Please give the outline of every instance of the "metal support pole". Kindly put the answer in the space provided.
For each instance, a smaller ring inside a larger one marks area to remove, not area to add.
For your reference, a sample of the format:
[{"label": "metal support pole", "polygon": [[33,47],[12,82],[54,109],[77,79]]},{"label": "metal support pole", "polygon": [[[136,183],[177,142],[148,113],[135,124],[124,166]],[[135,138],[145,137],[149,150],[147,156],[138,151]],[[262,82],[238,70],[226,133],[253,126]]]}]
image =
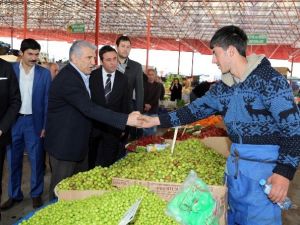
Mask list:
[{"label": "metal support pole", "polygon": [[192,60],[191,73],[191,77],[193,77],[193,73],[194,59],[194,50],[192,53]]},{"label": "metal support pole", "polygon": [[179,54],[178,55],[178,69],[177,74],[179,74],[180,68],[180,61],[181,47],[181,43],[179,39],[178,50]]},{"label": "metal support pole", "polygon": [[96,53],[96,65],[98,65],[98,51],[99,39],[99,35],[100,21],[99,23],[100,17],[100,0],[96,0],[96,12],[95,21],[96,19],[95,24],[95,37]]},{"label": "metal support pole", "polygon": [[149,63],[149,53],[151,41],[151,12],[152,4],[152,0],[150,0],[149,11],[148,9],[147,20],[147,41],[146,58],[146,66],[145,70],[147,70],[144,72],[147,72]]},{"label": "metal support pole", "polygon": [[24,14],[23,21],[24,19],[23,23],[24,21],[23,34],[23,38],[26,39],[27,35],[27,0],[24,0]]},{"label": "metal support pole", "polygon": [[13,27],[11,27],[11,49],[13,49],[13,31],[14,33]]},{"label": "metal support pole", "polygon": [[291,72],[291,78],[293,74],[293,70],[294,60],[294,56],[292,56],[291,66],[291,70],[290,74]]}]

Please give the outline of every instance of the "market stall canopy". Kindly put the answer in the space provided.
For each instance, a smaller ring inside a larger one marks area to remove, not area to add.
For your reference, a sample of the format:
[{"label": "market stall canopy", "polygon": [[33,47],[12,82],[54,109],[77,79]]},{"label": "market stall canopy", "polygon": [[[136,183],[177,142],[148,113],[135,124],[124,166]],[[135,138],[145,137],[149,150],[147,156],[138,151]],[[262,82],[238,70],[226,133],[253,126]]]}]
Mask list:
[{"label": "market stall canopy", "polygon": [[[209,41],[215,31],[222,26],[233,24],[239,26],[244,29],[250,38],[248,53],[264,53],[268,58],[293,60],[300,63],[300,1],[258,1],[254,0],[230,1],[196,1],[180,0],[176,1],[162,0],[101,0],[100,5],[100,21],[99,44],[113,44],[119,34],[126,34],[133,38],[132,43],[134,48],[146,48],[147,25],[151,23],[151,49],[178,50],[180,45],[181,51],[194,51],[203,54],[211,54],[209,47]],[[50,40],[61,40],[71,42],[75,39],[84,39],[94,42],[95,36],[96,0],[1,0],[0,5],[0,22],[1,36],[12,36],[20,38],[24,38],[24,24],[26,28],[27,37]]]}]

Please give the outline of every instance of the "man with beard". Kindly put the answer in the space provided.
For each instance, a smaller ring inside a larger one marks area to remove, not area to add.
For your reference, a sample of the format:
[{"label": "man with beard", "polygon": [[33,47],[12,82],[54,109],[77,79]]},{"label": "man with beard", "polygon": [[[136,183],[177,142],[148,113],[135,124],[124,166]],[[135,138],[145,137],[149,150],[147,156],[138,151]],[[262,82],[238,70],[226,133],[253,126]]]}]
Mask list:
[{"label": "man with beard", "polygon": [[[116,41],[116,46],[118,55],[118,59],[119,63],[118,66],[118,70],[126,76],[128,80],[129,90],[130,108],[130,112],[135,111],[143,112],[144,104],[143,105],[144,98],[143,77],[143,73],[141,64],[128,58],[131,50],[131,42],[128,36],[120,36]],[[133,128],[129,128],[130,140],[136,139],[142,136],[142,129]]]}]

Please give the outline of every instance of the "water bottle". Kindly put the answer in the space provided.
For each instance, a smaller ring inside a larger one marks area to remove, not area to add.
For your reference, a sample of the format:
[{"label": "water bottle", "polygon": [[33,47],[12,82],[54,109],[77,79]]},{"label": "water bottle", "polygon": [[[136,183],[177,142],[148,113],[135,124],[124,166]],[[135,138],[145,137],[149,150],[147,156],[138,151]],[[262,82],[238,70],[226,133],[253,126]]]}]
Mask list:
[{"label": "water bottle", "polygon": [[[288,209],[296,207],[292,204],[292,203],[290,199],[287,197],[286,197],[283,202],[277,202],[278,206],[282,209],[284,210],[288,210]],[[265,194],[269,195],[270,191],[271,191],[272,185],[267,183],[265,179],[261,179],[259,182],[259,183],[263,188]]]}]

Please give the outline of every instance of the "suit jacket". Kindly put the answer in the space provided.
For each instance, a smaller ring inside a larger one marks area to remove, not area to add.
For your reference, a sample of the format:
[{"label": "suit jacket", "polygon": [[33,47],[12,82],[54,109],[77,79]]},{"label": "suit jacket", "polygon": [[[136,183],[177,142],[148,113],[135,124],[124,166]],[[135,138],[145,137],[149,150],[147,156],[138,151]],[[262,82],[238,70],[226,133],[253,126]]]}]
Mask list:
[{"label": "suit jacket", "polygon": [[[108,102],[106,102],[104,88],[102,70],[102,65],[101,67],[93,71],[90,76],[89,85],[91,93],[91,100],[98,105],[110,109],[115,112],[128,113],[129,111],[129,100],[128,81],[126,76],[120,72],[116,70],[114,81],[112,88],[112,92],[110,93]],[[122,131],[122,130],[113,127],[103,123],[95,121],[93,121],[93,126],[97,131],[97,129],[114,134],[116,136],[120,136]]]},{"label": "suit jacket", "polygon": [[1,59],[0,60],[0,130],[4,133],[0,137],[0,147],[4,147],[11,142],[11,128],[16,118],[20,108],[21,104],[21,99],[18,82],[15,74],[12,68],[11,64]]},{"label": "suit jacket", "polygon": [[70,64],[68,64],[62,69],[53,81],[50,89],[47,122],[46,127],[45,148],[49,153],[52,156],[59,160],[69,161],[73,161],[77,162],[82,160],[87,156],[89,139],[92,125],[91,119],[108,124],[121,130],[125,129],[128,117],[128,115],[115,112],[97,105],[91,101],[89,94],[81,77],[77,70]]},{"label": "suit jacket", "polygon": [[[133,91],[135,88],[136,106],[138,111],[143,112],[144,104],[143,102],[144,100],[143,78],[143,73],[141,64],[128,58],[127,66],[124,73],[127,77],[128,78],[129,90],[129,99],[132,99]],[[132,105],[130,111],[134,111],[134,109]]]},{"label": "suit jacket", "polygon": [[[42,67],[38,65],[35,65],[34,76],[33,84],[32,97],[32,110],[33,122],[36,133],[40,136],[42,129],[45,129],[46,118],[48,105],[48,94],[51,82],[51,75],[49,70]],[[13,64],[13,67],[16,74],[18,81],[20,78],[20,68],[19,70],[20,63],[18,62]]]}]

